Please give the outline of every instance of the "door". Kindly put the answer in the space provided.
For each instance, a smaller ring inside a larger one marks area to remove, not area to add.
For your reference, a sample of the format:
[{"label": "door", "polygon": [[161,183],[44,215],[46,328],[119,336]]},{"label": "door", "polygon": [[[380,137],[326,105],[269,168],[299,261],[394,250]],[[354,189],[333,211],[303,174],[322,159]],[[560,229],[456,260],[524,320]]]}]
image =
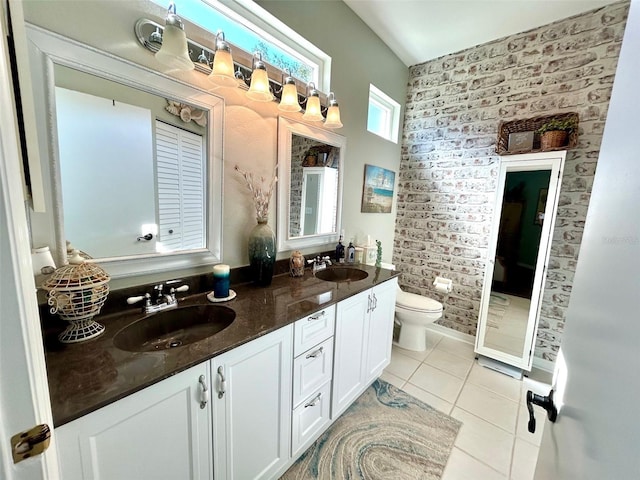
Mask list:
[{"label": "door", "polygon": [[534,342],[546,272],[566,151],[506,156],[501,158],[498,185],[498,193],[484,279],[475,352],[525,370],[531,370]]},{"label": "door", "polygon": [[331,418],[335,419],[346,409],[365,387],[364,368],[366,357],[366,340],[368,316],[368,311],[370,307],[370,290],[353,296],[338,303],[336,313],[336,326],[334,340],[334,362]]},{"label": "door", "polygon": [[390,362],[391,354],[395,309],[397,286],[397,279],[393,279],[371,288],[372,303],[369,315],[368,341],[367,343],[366,382],[367,384],[373,381]]},{"label": "door", "polygon": [[[41,423],[53,426],[42,343],[42,337],[33,276],[31,268],[29,239],[23,194],[23,183],[15,115],[6,41],[6,25],[4,21],[0,23],[0,103],[5,106],[0,113],[0,229],[0,478],[7,480],[40,480],[59,477],[55,440],[44,454],[27,459],[17,464],[12,463],[10,437]],[[15,24],[21,24],[21,4],[14,1],[11,6]],[[7,1],[0,4],[0,13],[4,20]],[[14,36],[24,32],[18,27],[14,29]]]},{"label": "door", "polygon": [[[640,390],[639,359],[640,324],[638,317],[640,306],[640,164],[638,160],[637,113],[640,108],[640,93],[636,84],[640,66],[640,2],[632,1],[615,79],[582,242],[555,377],[556,403],[559,410],[556,422],[545,425],[535,478],[539,480],[556,479],[568,480],[631,479],[640,478],[638,394]],[[542,411],[536,407],[537,421],[542,422]]]},{"label": "door", "polygon": [[214,416],[214,479],[238,480],[271,479],[289,459],[291,432],[291,395],[293,346],[292,341],[292,328],[291,324],[212,359],[212,401]]},{"label": "door", "polygon": [[209,362],[205,362],[126,397],[56,429],[61,475],[65,480],[108,479],[172,480],[176,479],[207,480],[212,478],[211,408],[208,402],[202,404],[204,388],[209,389]]}]

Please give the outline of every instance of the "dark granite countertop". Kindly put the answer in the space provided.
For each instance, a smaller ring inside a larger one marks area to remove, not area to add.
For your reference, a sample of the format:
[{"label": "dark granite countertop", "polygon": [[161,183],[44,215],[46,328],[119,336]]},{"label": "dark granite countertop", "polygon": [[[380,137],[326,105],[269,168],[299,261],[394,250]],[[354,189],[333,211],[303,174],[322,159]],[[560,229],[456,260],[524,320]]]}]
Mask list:
[{"label": "dark granite countertop", "polygon": [[[359,281],[336,283],[316,279],[309,270],[301,278],[293,278],[286,274],[275,276],[270,287],[260,287],[250,284],[230,285],[237,295],[231,302],[219,303],[233,309],[236,314],[235,320],[230,326],[213,336],[192,344],[155,352],[134,353],[118,349],[113,343],[114,335],[123,328],[143,316],[140,308],[128,307],[121,312],[99,316],[95,319],[106,326],[105,334],[80,344],[62,345],[52,335],[45,335],[45,353],[54,426],[58,427],[159,381],[302,318],[309,314],[342,300],[399,275],[393,271],[359,264],[354,267],[368,271],[368,277]],[[209,303],[204,292],[180,298],[179,306]]]}]

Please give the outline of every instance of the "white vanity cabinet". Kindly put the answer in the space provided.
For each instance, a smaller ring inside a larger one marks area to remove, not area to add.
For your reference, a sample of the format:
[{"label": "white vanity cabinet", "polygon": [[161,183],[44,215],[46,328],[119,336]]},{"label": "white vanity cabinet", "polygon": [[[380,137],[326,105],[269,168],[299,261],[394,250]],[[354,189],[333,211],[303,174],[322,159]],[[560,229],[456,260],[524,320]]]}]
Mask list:
[{"label": "white vanity cabinet", "polygon": [[396,293],[398,280],[394,278],[349,298],[337,304],[334,346],[334,364],[331,415],[332,420],[338,417],[356,399],[390,362]]},{"label": "white vanity cabinet", "polygon": [[203,387],[209,388],[209,362],[205,362],[55,429],[54,434],[59,457],[61,477],[66,480],[116,479],[120,480],[131,479],[143,480],[208,479],[212,478],[212,466],[211,457],[212,445],[210,404],[206,404],[201,408]]},{"label": "white vanity cabinet", "polygon": [[213,443],[214,479],[219,480],[241,480],[270,479],[290,460],[292,360],[292,325],[289,325],[216,357],[211,361],[213,385],[211,392],[213,416]]}]

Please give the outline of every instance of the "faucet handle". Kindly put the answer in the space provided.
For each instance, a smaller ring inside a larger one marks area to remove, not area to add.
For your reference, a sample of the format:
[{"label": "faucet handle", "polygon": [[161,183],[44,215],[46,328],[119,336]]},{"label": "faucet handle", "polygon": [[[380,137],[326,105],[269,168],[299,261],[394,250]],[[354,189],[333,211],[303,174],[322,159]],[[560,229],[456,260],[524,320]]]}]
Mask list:
[{"label": "faucet handle", "polygon": [[126,299],[127,304],[132,305],[144,299],[150,300],[150,295],[151,294],[147,293],[144,295],[129,297]]},{"label": "faucet handle", "polygon": [[181,286],[176,288],[172,288],[170,289],[170,293],[172,294],[180,292],[185,292],[189,290],[189,286],[187,285],[183,285]]}]

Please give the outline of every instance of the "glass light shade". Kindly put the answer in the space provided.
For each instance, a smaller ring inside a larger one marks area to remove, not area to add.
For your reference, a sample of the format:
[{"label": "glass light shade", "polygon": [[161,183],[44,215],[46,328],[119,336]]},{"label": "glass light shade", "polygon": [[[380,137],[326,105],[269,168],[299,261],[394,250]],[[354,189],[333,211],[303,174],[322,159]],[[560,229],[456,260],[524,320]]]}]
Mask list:
[{"label": "glass light shade", "polygon": [[282,111],[293,112],[297,112],[301,110],[301,106],[298,102],[298,96],[297,89],[295,83],[286,83],[283,87],[281,99],[278,109]]},{"label": "glass light shade", "polygon": [[339,106],[337,104],[329,106],[327,113],[326,120],[324,124],[325,128],[340,128],[344,125],[341,123],[340,116]]},{"label": "glass light shade", "polygon": [[155,58],[162,64],[175,69],[188,71],[195,68],[194,64],[191,60],[188,53],[188,48],[186,35],[183,29],[173,25],[167,24],[164,29],[162,40],[162,45],[159,51],[155,54]]},{"label": "glass light shade", "polygon": [[270,91],[268,77],[266,69],[260,68],[255,68],[252,73],[250,86],[246,96],[253,100],[263,102],[268,102],[273,100],[273,96]]},{"label": "glass light shade", "polygon": [[313,121],[322,121],[324,118],[321,113],[320,100],[318,95],[312,95],[307,98],[307,103],[305,112],[302,117],[304,120]]},{"label": "glass light shade", "polygon": [[234,76],[234,66],[231,52],[227,50],[216,50],[213,61],[212,70],[208,77],[210,81],[220,86],[237,87],[238,83]]}]

